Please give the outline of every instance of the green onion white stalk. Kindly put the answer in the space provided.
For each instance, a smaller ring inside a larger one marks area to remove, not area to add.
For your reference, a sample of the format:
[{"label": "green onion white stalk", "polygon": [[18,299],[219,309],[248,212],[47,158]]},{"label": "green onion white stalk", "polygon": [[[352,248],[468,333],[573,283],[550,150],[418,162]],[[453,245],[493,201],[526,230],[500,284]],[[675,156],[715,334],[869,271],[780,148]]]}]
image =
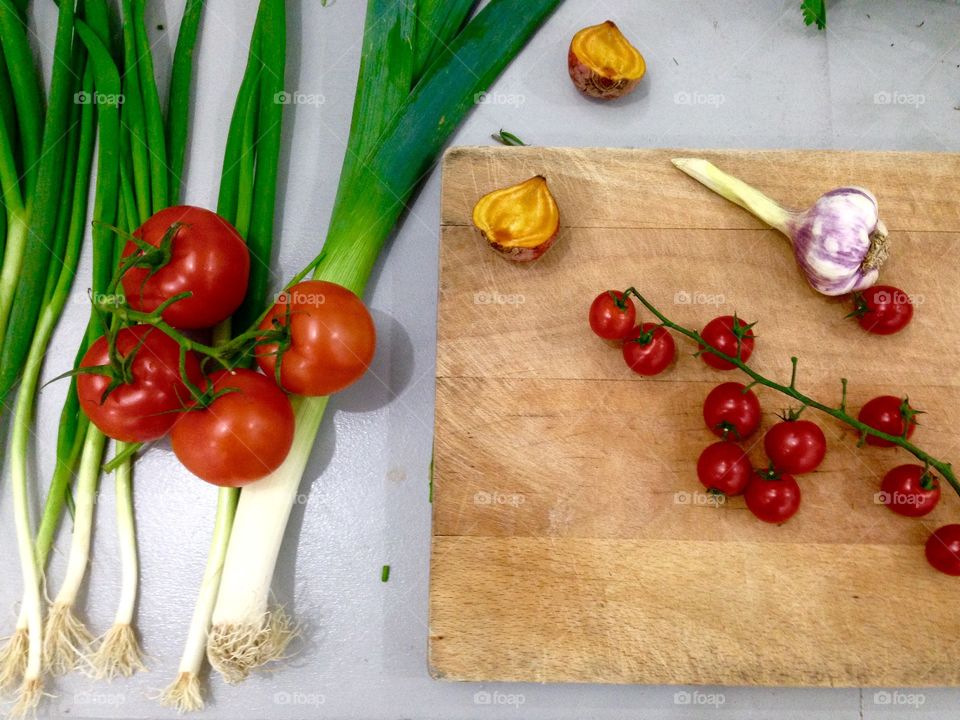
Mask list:
[{"label": "green onion white stalk", "polygon": [[[387,0],[369,1],[354,117],[345,166],[326,242],[316,264],[315,278],[336,282],[361,295],[383,245],[417,185],[470,108],[562,0],[493,0],[462,30],[455,24],[445,38],[417,33],[418,29],[437,26],[426,15],[473,3],[425,3],[413,24],[405,13],[417,13],[417,8]],[[281,610],[269,607],[270,587],[287,522],[327,404],[327,398],[303,398],[296,401],[297,427],[291,454],[276,472],[241,491],[208,644],[208,658],[228,682],[237,682],[261,665],[284,657],[295,623]],[[424,68],[418,68],[416,57],[435,58]],[[422,42],[438,46],[435,50],[417,51]],[[371,125],[365,108],[382,119]]]}]

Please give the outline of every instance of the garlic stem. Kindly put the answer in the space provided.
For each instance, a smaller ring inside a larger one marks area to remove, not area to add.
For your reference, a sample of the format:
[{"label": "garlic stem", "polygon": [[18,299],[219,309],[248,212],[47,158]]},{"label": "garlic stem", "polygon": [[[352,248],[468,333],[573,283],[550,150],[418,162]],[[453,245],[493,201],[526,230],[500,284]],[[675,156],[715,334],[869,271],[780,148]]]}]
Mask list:
[{"label": "garlic stem", "polygon": [[676,158],[671,161],[676,167],[719,195],[745,209],[771,227],[790,237],[790,222],[795,213],[786,209],[769,197],[739,179],[724,172],[708,161],[697,158]]}]

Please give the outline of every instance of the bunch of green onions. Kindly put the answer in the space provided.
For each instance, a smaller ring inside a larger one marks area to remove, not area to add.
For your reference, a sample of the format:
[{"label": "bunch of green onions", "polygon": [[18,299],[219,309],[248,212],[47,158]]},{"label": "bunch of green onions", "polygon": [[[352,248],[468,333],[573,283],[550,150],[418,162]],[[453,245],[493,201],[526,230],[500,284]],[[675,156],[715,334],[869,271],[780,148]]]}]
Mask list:
[{"label": "bunch of green onions", "polygon": [[[95,133],[99,136],[93,221],[93,276],[89,287],[94,296],[107,292],[123,245],[113,225],[132,230],[157,209],[168,206],[178,193],[187,131],[192,54],[202,7],[201,0],[188,1],[178,40],[166,124],[160,107],[144,20],[144,0],[124,0],[123,48],[113,48],[107,0],[61,0],[48,109],[43,121],[40,89],[32,63],[23,3],[0,0],[0,42],[6,62],[0,73],[0,100],[6,113],[0,132],[0,160],[8,231],[0,289],[0,316],[5,332],[0,360],[0,391],[5,398],[21,374],[11,440],[11,475],[24,593],[17,629],[0,655],[0,689],[20,683],[19,699],[13,713],[28,713],[41,698],[43,670],[60,673],[82,666],[99,676],[110,677],[142,668],[139,646],[132,625],[138,576],[129,457],[117,467],[117,522],[121,536],[122,592],[114,625],[94,650],[95,639],[72,612],[86,570],[92,533],[94,505],[106,440],[81,413],[74,382],[70,382],[62,411],[57,444],[57,461],[37,535],[31,531],[27,451],[38,381],[49,340],[70,291],[87,223],[87,201]],[[63,509],[72,497],[74,522],[67,572],[43,627],[42,578]],[[104,320],[94,313],[78,350],[77,360],[105,329]],[[16,194],[14,137],[21,139],[24,174]],[[41,143],[37,143],[38,126],[43,128]],[[79,470],[72,496],[70,486]],[[39,157],[39,170],[30,175]]]},{"label": "bunch of green onions", "polygon": [[[493,0],[470,21],[475,0],[369,0],[352,128],[330,226],[321,254],[310,264],[316,278],[341,284],[362,296],[375,261],[416,188],[470,108],[562,0]],[[226,552],[207,650],[211,664],[229,682],[239,682],[258,666],[283,657],[296,626],[282,609],[268,607],[270,587],[287,522],[327,404],[327,398],[296,398],[297,429],[291,454],[277,471],[241,491]]]}]

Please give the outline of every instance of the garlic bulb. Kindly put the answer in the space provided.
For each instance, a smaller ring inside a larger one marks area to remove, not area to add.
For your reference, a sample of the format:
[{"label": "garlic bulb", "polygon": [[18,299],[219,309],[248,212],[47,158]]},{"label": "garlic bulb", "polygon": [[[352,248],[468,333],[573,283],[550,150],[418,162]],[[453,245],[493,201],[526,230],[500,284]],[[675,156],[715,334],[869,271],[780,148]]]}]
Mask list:
[{"label": "garlic bulb", "polygon": [[691,158],[680,158],[672,161],[675,166],[721,196],[747,210],[767,224],[783,233],[791,240],[795,257],[808,282],[816,291],[829,296],[837,296],[866,289],[878,281],[880,268],[888,255],[887,229],[879,217],[877,200],[870,191],[857,187],[841,187],[825,193],[808,210],[796,211],[786,209],[762,193],[738,179],[725,173],[706,160]]}]

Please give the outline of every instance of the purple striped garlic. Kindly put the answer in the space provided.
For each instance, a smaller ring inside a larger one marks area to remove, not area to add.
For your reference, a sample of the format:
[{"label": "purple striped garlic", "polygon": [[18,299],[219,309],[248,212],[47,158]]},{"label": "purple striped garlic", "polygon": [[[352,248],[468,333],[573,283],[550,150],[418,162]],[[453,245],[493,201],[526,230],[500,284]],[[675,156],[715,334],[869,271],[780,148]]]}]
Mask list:
[{"label": "purple striped garlic", "polygon": [[736,178],[725,173],[706,160],[691,158],[679,158],[672,161],[675,166],[721,196],[747,210],[764,222],[782,233],[791,240],[795,257],[808,282],[816,291],[829,296],[837,296],[866,289],[878,282],[880,269],[888,254],[887,230],[879,215],[877,199],[870,191],[857,187],[841,187],[825,193],[808,210],[796,211],[787,209],[759,191]]}]

